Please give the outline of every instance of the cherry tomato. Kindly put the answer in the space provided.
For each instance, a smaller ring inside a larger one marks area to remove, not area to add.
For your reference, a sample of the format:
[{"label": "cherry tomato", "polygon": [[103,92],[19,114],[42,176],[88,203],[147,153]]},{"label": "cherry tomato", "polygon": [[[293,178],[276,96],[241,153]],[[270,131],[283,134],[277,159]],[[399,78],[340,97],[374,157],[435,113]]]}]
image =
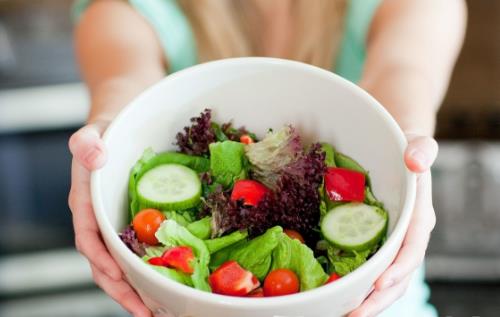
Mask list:
[{"label": "cherry tomato", "polygon": [[186,246],[179,246],[166,250],[161,257],[163,262],[165,266],[172,268],[178,269],[185,273],[190,274],[194,273],[194,269],[191,263],[195,258],[194,254],[191,248]]},{"label": "cherry tomato", "polygon": [[249,144],[254,143],[254,140],[247,134],[245,134],[240,137],[240,142],[245,144]]},{"label": "cherry tomato", "polygon": [[245,205],[256,206],[260,202],[269,191],[269,189],[264,185],[254,180],[239,180],[235,182],[231,195],[231,200],[235,201],[243,198],[243,202]]},{"label": "cherry tomato", "polygon": [[293,294],[299,292],[299,280],[296,274],[292,271],[288,269],[278,269],[269,273],[265,279],[264,284],[263,290],[266,297],[273,296],[279,296]]},{"label": "cherry tomato", "polygon": [[305,241],[301,234],[298,231],[290,229],[285,229],[284,232],[286,235],[292,239],[294,239],[298,240],[302,243],[305,243]]},{"label": "cherry tomato", "polygon": [[341,276],[336,273],[332,273],[328,279],[325,283],[326,284],[332,283],[333,282],[341,278]]},{"label": "cherry tomato", "polygon": [[154,236],[160,225],[165,219],[165,217],[159,210],[153,209],[145,209],[137,213],[134,218],[132,224],[133,228],[136,233],[138,240],[142,242],[146,243],[150,245],[154,245],[158,244],[158,239]]}]

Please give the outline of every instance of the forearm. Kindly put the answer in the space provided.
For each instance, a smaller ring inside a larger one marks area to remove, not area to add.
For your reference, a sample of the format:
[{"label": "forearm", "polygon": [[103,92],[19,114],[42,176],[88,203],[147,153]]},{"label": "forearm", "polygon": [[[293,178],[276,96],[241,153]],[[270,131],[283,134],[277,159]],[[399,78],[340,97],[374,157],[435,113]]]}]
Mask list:
[{"label": "forearm", "polygon": [[365,89],[381,103],[397,121],[402,129],[407,133],[412,133],[431,136],[434,132],[436,114],[442,99],[432,93],[435,89],[426,77],[413,68],[406,68],[390,67],[373,74],[366,74],[365,79],[360,82],[361,87]]},{"label": "forearm", "polygon": [[91,97],[91,107],[88,122],[101,121],[111,121],[121,109],[142,91],[162,78],[165,74],[165,62],[161,46],[154,32],[146,21],[131,7],[126,2],[118,1],[95,1],[86,11],[82,17],[75,31],[75,42],[77,57],[83,78],[88,86]]},{"label": "forearm", "polygon": [[103,121],[111,121],[127,104],[148,87],[161,79],[161,72],[156,76],[152,74],[148,76],[147,75],[127,74],[117,74],[113,77],[104,79],[93,85],[89,86],[91,98],[91,108],[88,117],[88,122]]},{"label": "forearm", "polygon": [[367,58],[363,75],[360,85],[378,99],[394,117],[405,132],[427,135],[433,135],[436,114],[445,95],[453,68],[462,44],[466,21],[466,9],[463,0],[384,0],[376,14],[372,24],[367,44]]}]

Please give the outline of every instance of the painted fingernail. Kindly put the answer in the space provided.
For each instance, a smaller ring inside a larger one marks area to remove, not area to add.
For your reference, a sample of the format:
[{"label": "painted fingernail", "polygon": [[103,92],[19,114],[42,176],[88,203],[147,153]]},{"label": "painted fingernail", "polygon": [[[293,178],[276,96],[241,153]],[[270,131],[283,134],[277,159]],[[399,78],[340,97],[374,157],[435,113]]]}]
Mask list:
[{"label": "painted fingernail", "polygon": [[394,284],[394,280],[392,279],[386,279],[388,280],[384,280],[381,284],[380,289],[382,290],[387,289],[393,286]]}]

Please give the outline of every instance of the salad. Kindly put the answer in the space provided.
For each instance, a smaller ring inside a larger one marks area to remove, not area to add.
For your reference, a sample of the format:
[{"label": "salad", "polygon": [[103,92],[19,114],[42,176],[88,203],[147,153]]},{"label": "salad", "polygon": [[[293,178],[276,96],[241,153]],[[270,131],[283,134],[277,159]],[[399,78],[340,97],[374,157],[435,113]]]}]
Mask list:
[{"label": "salad", "polygon": [[211,110],[206,109],[176,136],[178,151],[156,153],[151,149],[147,149],[131,170],[129,182],[129,208],[131,223],[119,234],[122,241],[148,265],[168,278],[203,291],[232,296],[259,297],[288,295],[313,289],[334,281],[355,270],[376,252],[385,241],[388,222],[388,214],[379,200],[374,197],[368,172],[354,160],[327,143],[304,144],[297,130],[289,124],[277,131],[269,130],[262,140],[244,128],[234,128],[232,122],[221,124],[212,121]]}]

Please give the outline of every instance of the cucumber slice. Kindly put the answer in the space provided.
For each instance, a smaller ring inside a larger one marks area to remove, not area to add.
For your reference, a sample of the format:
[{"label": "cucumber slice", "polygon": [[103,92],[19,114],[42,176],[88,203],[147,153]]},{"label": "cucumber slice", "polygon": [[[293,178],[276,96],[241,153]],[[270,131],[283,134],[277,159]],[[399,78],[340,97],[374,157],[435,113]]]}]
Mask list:
[{"label": "cucumber slice", "polygon": [[142,206],[149,208],[154,208],[166,210],[181,210],[190,208],[195,206],[199,203],[201,195],[201,183],[198,174],[193,170],[185,166],[177,164],[162,164],[148,171],[138,180],[137,187],[138,198]]},{"label": "cucumber slice", "polygon": [[349,203],[331,209],[324,217],[321,224],[321,230],[325,238],[337,247],[346,251],[360,251],[368,249],[377,244],[381,239],[385,235],[388,221],[388,215],[384,210],[377,207],[359,203]]}]

